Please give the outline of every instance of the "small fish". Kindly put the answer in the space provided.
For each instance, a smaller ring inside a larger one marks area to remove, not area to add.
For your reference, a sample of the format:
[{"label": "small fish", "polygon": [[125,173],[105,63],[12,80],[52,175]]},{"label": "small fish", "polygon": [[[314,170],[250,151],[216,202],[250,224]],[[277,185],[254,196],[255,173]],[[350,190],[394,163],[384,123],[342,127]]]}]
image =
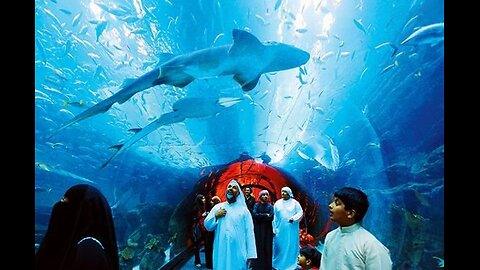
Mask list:
[{"label": "small fish", "polygon": [[53,149],[60,147],[64,147],[65,145],[61,143],[56,143],[46,142],[47,146],[48,145]]},{"label": "small fish", "polygon": [[384,42],[374,47],[376,49],[377,49],[381,48],[385,46],[389,46],[393,47],[394,45],[390,42]]},{"label": "small fish", "polygon": [[53,189],[51,188],[47,189],[42,187],[36,186],[35,187],[35,192],[47,192],[47,193],[51,191]]},{"label": "small fish", "polygon": [[59,111],[63,113],[65,113],[72,117],[76,116],[71,112],[65,109],[60,109]]},{"label": "small fish", "polygon": [[303,159],[306,160],[312,160],[312,158],[311,158],[307,155],[298,149],[296,149],[297,154]]},{"label": "small fish", "polygon": [[43,10],[47,16],[48,15],[51,18],[55,25],[59,27],[62,27],[62,25],[58,18],[49,10],[45,8]]},{"label": "small fish", "polygon": [[68,15],[71,15],[72,13],[72,12],[66,9],[60,8],[59,10]]},{"label": "small fish", "polygon": [[257,14],[255,14],[255,17],[265,26],[270,24],[261,16]]},{"label": "small fish", "polygon": [[68,101],[64,100],[63,102],[63,106],[71,105],[76,107],[80,107],[84,106],[85,102],[83,100],[77,101]]},{"label": "small fish", "polygon": [[360,79],[361,80],[364,76],[366,72],[368,69],[368,67],[366,67],[361,74]]},{"label": "small fish", "polygon": [[404,26],[402,30],[402,32],[405,31],[405,30],[414,20],[418,18],[418,15],[415,15],[415,16],[408,20]]},{"label": "small fish", "polygon": [[377,143],[371,142],[366,145],[368,147],[376,148],[380,148],[380,143]]},{"label": "small fish", "polygon": [[277,0],[276,4],[275,2],[274,10],[277,10],[280,6],[282,4],[282,0]]},{"label": "small fish", "polygon": [[385,67],[381,72],[381,74],[382,74],[392,69],[393,67],[398,66],[397,62],[394,63]]},{"label": "small fish", "polygon": [[214,45],[218,40],[218,39],[224,36],[226,34],[223,33],[221,33],[217,35],[214,40],[213,43]]},{"label": "small fish", "polygon": [[431,257],[437,260],[437,268],[444,268],[444,259],[440,258],[436,256]]},{"label": "small fish", "polygon": [[[80,30],[78,34],[81,35],[86,34],[88,32],[88,28],[85,24]],[[82,41],[81,43],[83,43]]]},{"label": "small fish", "polygon": [[102,21],[98,23],[95,28],[96,32],[96,39],[97,43],[99,41],[99,37],[101,36],[107,25],[107,21]]},{"label": "small fish", "polygon": [[46,171],[51,171],[51,168],[44,163],[39,162],[35,162],[35,165],[39,168]]},{"label": "small fish", "polygon": [[79,13],[75,15],[72,21],[72,27],[75,27],[79,23],[82,13]]},{"label": "small fish", "polygon": [[360,30],[366,34],[367,34],[366,30],[362,22],[361,23],[361,19],[357,20],[358,19],[353,19],[353,21],[356,27]]}]

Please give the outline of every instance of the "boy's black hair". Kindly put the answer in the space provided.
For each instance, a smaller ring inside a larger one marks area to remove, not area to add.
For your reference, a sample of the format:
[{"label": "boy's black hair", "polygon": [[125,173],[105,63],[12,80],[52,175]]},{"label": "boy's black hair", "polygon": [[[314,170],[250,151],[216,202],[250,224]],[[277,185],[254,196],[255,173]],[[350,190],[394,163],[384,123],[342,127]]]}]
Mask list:
[{"label": "boy's black hair", "polygon": [[300,254],[304,256],[307,259],[311,260],[312,267],[313,266],[318,267],[320,266],[321,254],[317,249],[313,247],[305,246],[300,249]]},{"label": "boy's black hair", "polygon": [[362,221],[368,209],[369,205],[368,197],[365,193],[358,189],[350,187],[344,187],[334,192],[334,196],[338,198],[343,202],[345,206],[345,210],[355,210],[355,222],[359,222]]}]

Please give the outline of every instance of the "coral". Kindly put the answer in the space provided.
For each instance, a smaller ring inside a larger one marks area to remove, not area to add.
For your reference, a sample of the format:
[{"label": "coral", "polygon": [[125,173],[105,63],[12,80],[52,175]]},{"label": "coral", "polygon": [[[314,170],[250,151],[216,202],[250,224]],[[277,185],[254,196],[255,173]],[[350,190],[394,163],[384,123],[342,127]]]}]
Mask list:
[{"label": "coral", "polygon": [[132,248],[127,246],[126,248],[121,251],[119,253],[122,259],[123,258],[125,260],[130,260],[134,258],[135,252]]}]

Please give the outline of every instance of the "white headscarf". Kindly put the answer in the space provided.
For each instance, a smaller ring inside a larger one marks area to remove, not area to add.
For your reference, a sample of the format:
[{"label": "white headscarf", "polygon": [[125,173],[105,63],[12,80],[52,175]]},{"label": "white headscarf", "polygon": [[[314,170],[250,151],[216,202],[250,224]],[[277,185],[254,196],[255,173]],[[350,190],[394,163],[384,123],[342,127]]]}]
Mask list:
[{"label": "white headscarf", "polygon": [[284,187],[280,190],[283,191],[285,191],[288,195],[289,193],[290,198],[294,198],[292,191],[289,187]]},{"label": "white headscarf", "polygon": [[[242,206],[247,207],[245,200],[245,198],[243,194],[242,190],[239,184],[236,180],[237,179],[232,179],[229,183],[228,185],[230,185],[232,184],[237,186],[239,191],[239,195],[237,196],[236,201],[237,202]],[[228,188],[227,188],[225,192],[225,196],[227,194]]]}]

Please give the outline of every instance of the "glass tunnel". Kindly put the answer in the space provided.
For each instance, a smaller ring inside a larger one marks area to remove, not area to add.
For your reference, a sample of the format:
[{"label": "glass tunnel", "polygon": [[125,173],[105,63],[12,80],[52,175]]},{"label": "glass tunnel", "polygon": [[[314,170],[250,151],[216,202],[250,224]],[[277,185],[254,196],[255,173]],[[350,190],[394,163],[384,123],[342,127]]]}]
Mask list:
[{"label": "glass tunnel", "polygon": [[60,200],[70,186],[85,183],[95,186],[105,195],[112,210],[121,269],[181,269],[180,263],[191,256],[192,241],[190,212],[197,194],[204,194],[207,200],[216,195],[225,202],[225,189],[230,179],[237,179],[243,187],[250,186],[257,201],[260,190],[269,190],[272,203],[281,198],[280,189],[289,186],[305,212],[300,224],[302,241],[321,246],[326,234],[338,226],[330,221],[328,206],[336,189],[347,186],[358,188],[368,195],[370,206],[362,224],[389,249],[394,269],[435,269],[444,266],[444,2],[432,0],[387,1],[365,0],[263,0],[256,1],[222,0],[89,0],[69,1],[35,0],[35,246],[37,250],[47,230],[53,205]]}]

